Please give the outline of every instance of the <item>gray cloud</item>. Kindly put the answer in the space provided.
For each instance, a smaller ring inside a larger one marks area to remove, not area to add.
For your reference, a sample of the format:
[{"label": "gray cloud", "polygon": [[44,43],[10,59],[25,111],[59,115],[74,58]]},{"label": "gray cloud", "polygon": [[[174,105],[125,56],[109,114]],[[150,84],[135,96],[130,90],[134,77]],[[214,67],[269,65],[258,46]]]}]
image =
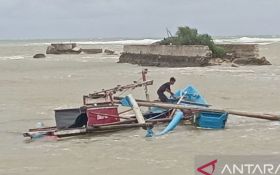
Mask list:
[{"label": "gray cloud", "polygon": [[201,33],[208,33],[214,35],[244,35],[249,34],[253,35],[262,34],[280,34],[280,24],[278,23],[280,14],[280,1],[276,0],[178,0],[174,1],[170,0],[0,0],[0,39],[17,38],[66,38],[129,37],[161,37],[165,36],[165,26],[175,33],[177,27],[186,25],[198,28]]}]

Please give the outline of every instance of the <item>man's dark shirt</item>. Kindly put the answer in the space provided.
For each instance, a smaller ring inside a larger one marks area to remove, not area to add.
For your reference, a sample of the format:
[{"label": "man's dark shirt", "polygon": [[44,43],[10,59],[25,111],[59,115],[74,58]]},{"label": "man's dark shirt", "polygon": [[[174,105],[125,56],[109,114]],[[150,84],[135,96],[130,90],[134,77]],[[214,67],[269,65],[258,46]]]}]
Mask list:
[{"label": "man's dark shirt", "polygon": [[171,91],[170,88],[170,82],[166,82],[168,83],[163,83],[165,84],[161,85],[157,92],[159,94],[160,92],[160,94],[165,92],[167,88],[170,92]]}]

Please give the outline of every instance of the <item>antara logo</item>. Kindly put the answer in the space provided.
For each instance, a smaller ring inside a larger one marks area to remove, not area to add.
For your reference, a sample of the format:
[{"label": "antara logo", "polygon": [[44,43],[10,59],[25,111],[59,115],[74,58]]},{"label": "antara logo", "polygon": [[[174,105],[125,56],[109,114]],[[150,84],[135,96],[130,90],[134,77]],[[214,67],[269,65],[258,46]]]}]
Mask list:
[{"label": "antara logo", "polygon": [[[196,169],[198,172],[204,175],[215,175],[213,174],[214,172],[216,167],[217,159],[215,160],[213,160],[208,163],[201,166]],[[209,173],[209,169],[211,170]],[[210,166],[211,168],[211,169],[209,168]],[[206,170],[207,168],[208,172]]]}]

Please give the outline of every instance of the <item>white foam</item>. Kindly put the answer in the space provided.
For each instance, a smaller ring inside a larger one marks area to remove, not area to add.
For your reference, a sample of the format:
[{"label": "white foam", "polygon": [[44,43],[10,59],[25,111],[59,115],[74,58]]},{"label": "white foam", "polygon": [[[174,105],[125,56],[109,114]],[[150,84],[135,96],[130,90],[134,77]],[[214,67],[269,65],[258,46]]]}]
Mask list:
[{"label": "white foam", "polygon": [[0,57],[0,60],[17,60],[24,59],[24,56],[18,55],[16,56],[4,56]]},{"label": "white foam", "polygon": [[224,72],[239,73],[253,73],[256,71],[250,70],[243,70],[229,69],[209,69],[205,71],[208,72]]},{"label": "white foam", "polygon": [[[214,67],[207,67],[209,68],[201,67],[195,67],[179,68],[167,68],[167,70],[169,70],[174,71],[172,70],[180,71],[182,73],[192,73],[197,72],[195,73],[201,72],[199,73],[216,72],[221,72],[238,73],[255,73],[255,71],[251,69],[239,69],[228,67],[216,67],[212,66]],[[159,71],[161,71],[160,68]]]},{"label": "white foam", "polygon": [[235,43],[252,44],[256,44],[265,45],[277,42],[280,42],[280,38],[263,38],[259,37],[261,38],[255,37],[242,37],[238,38],[229,38],[215,39],[214,42],[217,43]]},{"label": "white foam", "polygon": [[94,44],[96,45],[101,44],[99,45],[108,44],[115,44],[120,45],[137,44],[142,44],[146,45],[151,44],[155,42],[159,41],[161,40],[151,39],[142,39],[140,40],[123,40],[107,41],[78,41],[75,43],[80,44]]},{"label": "white foam", "polygon": [[47,46],[52,44],[48,42],[44,43],[43,42],[41,43],[37,42],[39,43],[32,43],[24,44],[24,46]]},{"label": "white foam", "polygon": [[279,122],[277,121],[278,122],[274,122],[270,123],[270,126],[280,126]]},{"label": "white foam", "polygon": [[98,41],[80,40],[74,41],[63,41],[45,42],[37,42],[25,44],[25,46],[36,46],[51,45],[51,43],[67,43],[71,42],[76,43],[82,45],[104,45],[109,44],[114,45],[112,44],[120,45],[137,44],[141,44],[146,45],[151,44],[155,42],[159,41],[161,40],[153,39],[139,39],[137,40],[118,40],[102,41]]}]

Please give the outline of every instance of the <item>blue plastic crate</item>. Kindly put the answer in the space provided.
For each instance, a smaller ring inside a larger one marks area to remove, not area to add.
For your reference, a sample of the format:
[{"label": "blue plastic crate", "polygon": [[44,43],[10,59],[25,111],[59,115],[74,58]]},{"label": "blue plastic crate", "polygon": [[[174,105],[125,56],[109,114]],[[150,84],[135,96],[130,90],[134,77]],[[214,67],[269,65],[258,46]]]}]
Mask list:
[{"label": "blue plastic crate", "polygon": [[225,125],[227,121],[228,115],[228,113],[216,112],[200,112],[198,115],[197,119],[196,117],[196,125],[199,127],[204,128],[217,129],[221,129],[225,128]]}]

